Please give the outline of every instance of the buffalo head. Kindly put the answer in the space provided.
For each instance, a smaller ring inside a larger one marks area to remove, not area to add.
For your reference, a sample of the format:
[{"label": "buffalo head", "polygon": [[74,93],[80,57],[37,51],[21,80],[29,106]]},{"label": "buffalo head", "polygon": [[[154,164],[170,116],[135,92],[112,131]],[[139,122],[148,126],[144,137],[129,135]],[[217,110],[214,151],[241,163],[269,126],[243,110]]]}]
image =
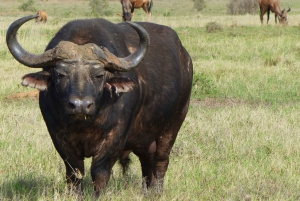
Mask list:
[{"label": "buffalo head", "polygon": [[92,117],[99,111],[101,99],[104,91],[107,91],[110,96],[118,96],[122,93],[129,92],[134,88],[135,84],[130,78],[123,77],[119,72],[126,72],[136,68],[147,52],[149,45],[149,36],[145,29],[135,23],[129,22],[127,23],[136,30],[140,38],[140,43],[139,47],[135,52],[124,58],[120,58],[110,52],[107,48],[91,43],[79,45],[69,41],[61,41],[53,48],[46,51],[42,54],[38,55],[30,53],[22,48],[16,37],[17,32],[21,25],[30,20],[39,16],[27,16],[16,21],[9,27],[6,38],[9,50],[15,59],[26,66],[34,68],[44,67],[44,71],[28,74],[23,77],[22,85],[36,88],[41,91],[51,92],[63,114],[74,117],[73,119]]}]

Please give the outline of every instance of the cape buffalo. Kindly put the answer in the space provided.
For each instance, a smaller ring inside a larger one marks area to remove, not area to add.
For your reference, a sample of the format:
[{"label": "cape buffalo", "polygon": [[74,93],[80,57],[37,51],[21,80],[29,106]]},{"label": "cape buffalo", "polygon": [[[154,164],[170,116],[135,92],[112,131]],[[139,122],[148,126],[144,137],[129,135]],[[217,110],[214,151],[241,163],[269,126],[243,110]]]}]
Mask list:
[{"label": "cape buffalo", "polygon": [[139,157],[142,170],[142,176],[145,180],[147,187],[157,186],[162,187],[164,177],[168,167],[170,152],[188,110],[192,84],[193,68],[191,58],[178,37],[175,31],[168,27],[151,23],[134,23],[130,22],[114,24],[104,19],[88,19],[71,21],[61,28],[48,45],[43,54],[33,54],[22,48],[16,37],[18,29],[26,22],[39,16],[27,16],[13,22],[7,32],[6,41],[9,49],[14,58],[26,66],[34,68],[44,67],[42,71],[25,75],[21,84],[40,90],[39,103],[42,114],[54,145],[64,162],[66,169],[66,179],[69,187],[80,193],[82,177],[84,173],[84,157],[92,157],[91,174],[94,186],[94,196],[99,196],[108,183],[113,165],[119,158],[125,169],[128,164],[128,154],[132,152]]},{"label": "cape buffalo", "polygon": [[148,19],[151,18],[151,10],[153,6],[153,0],[120,0],[120,2],[122,5],[122,15],[123,21],[131,21],[132,17],[134,13],[134,9],[137,8],[143,8],[143,9],[147,14]]},{"label": "cape buffalo", "polygon": [[47,13],[45,11],[39,10],[36,14],[40,16],[37,18],[36,17],[36,22],[41,22],[46,23],[47,21]]},{"label": "cape buffalo", "polygon": [[280,24],[287,25],[288,21],[287,20],[287,13],[291,10],[290,8],[286,11],[285,9],[281,10],[280,7],[280,0],[258,0],[260,9],[260,16],[261,24],[263,24],[263,16],[267,11],[267,25],[269,21],[270,12],[271,10],[274,14],[275,12],[275,21],[277,25],[277,16]]}]

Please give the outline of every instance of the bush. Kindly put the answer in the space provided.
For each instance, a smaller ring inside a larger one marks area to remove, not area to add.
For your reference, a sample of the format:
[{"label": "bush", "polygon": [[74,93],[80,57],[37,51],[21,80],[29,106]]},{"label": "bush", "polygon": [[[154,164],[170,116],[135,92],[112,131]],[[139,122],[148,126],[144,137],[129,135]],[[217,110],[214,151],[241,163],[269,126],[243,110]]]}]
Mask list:
[{"label": "bush", "polygon": [[194,2],[194,7],[197,11],[201,11],[206,7],[205,2],[204,0],[193,0]]},{"label": "bush", "polygon": [[221,25],[215,22],[210,22],[206,24],[206,30],[208,33],[219,32],[217,31],[222,31],[223,29]]},{"label": "bush", "polygon": [[103,14],[104,11],[107,7],[108,9],[108,0],[90,0],[90,3],[89,4],[91,8],[91,13],[95,16],[100,16],[98,15]]},{"label": "bush", "polygon": [[27,2],[23,2],[18,8],[20,10],[24,11],[28,11],[35,12],[36,10],[34,6],[34,0],[28,0]]},{"label": "bush", "polygon": [[255,14],[257,11],[259,6],[257,0],[231,0],[229,4],[227,6],[227,13],[232,15],[247,14],[247,13],[251,14]]}]

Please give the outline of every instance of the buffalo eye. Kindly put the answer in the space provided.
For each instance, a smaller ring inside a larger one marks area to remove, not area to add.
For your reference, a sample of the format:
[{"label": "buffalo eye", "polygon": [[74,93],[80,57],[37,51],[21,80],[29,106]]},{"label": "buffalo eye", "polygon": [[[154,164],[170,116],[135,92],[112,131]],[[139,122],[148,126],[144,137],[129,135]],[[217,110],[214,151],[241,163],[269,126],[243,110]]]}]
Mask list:
[{"label": "buffalo eye", "polygon": [[59,71],[56,70],[55,72],[57,79],[60,79],[65,77],[66,75],[66,73]]},{"label": "buffalo eye", "polygon": [[61,73],[57,73],[57,77],[60,78],[66,77],[65,76],[65,75]]}]

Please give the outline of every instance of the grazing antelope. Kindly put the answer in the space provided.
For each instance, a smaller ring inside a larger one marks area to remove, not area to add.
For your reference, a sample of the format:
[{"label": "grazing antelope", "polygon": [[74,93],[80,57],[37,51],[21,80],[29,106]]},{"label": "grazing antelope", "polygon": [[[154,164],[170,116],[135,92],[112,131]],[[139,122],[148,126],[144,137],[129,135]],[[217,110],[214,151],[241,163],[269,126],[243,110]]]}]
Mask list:
[{"label": "grazing antelope", "polygon": [[287,13],[291,10],[289,6],[289,9],[287,10],[283,9],[282,11],[280,8],[280,0],[258,0],[259,5],[261,14],[260,15],[261,24],[263,24],[263,16],[267,11],[267,23],[268,25],[270,12],[271,10],[274,14],[275,12],[275,21],[277,25],[277,16],[280,24],[286,25],[288,24],[287,17]]},{"label": "grazing antelope", "polygon": [[39,10],[36,14],[40,16],[37,18],[36,17],[36,22],[41,22],[46,23],[47,19],[47,13],[45,11],[41,10]]},{"label": "grazing antelope", "polygon": [[151,15],[151,10],[153,6],[153,0],[120,0],[120,1],[122,5],[122,15],[123,21],[131,21],[132,17],[134,13],[134,9],[137,8],[143,8],[143,10],[147,13],[148,19],[150,19],[152,14]]}]

